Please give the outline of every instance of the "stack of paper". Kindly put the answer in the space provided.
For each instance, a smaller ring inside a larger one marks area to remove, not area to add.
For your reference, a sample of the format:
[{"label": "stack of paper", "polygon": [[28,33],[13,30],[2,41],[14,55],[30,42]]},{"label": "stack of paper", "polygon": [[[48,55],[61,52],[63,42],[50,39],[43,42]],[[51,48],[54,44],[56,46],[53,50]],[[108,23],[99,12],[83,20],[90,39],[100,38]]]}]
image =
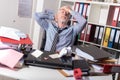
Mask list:
[{"label": "stack of paper", "polygon": [[18,62],[23,56],[23,54],[12,49],[2,49],[4,50],[0,50],[0,63],[7,66],[11,68],[14,68],[15,66]]},{"label": "stack of paper", "polygon": [[21,37],[22,39],[27,37],[26,34],[25,34],[22,32],[20,30],[8,27],[1,26],[0,29],[0,36],[12,39],[16,40],[20,40]]}]

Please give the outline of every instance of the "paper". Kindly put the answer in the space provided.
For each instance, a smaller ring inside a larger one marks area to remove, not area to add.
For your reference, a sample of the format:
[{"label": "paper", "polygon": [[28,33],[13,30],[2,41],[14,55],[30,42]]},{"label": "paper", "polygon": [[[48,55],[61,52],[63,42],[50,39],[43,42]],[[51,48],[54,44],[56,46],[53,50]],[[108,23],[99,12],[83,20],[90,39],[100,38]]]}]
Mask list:
[{"label": "paper", "polygon": [[1,26],[0,29],[0,36],[5,37],[16,40],[20,40],[20,38],[26,38],[27,37],[26,34],[23,33],[19,30],[12,28]]},{"label": "paper", "polygon": [[92,66],[94,70],[94,72],[103,72],[103,67],[100,67],[102,66],[92,64]]},{"label": "paper", "polygon": [[5,44],[0,41],[0,50],[3,49],[10,49],[13,48]]},{"label": "paper", "polygon": [[23,54],[12,49],[3,49],[5,50],[0,50],[0,63],[7,66],[11,68],[14,68],[15,66],[18,62],[23,56]]},{"label": "paper", "polygon": [[54,54],[49,55],[52,59],[59,58],[61,58],[58,56],[60,55],[56,53]]},{"label": "paper", "polygon": [[94,59],[94,57],[93,57],[87,53],[84,52],[77,48],[76,47],[76,51],[75,49],[77,55],[86,59],[88,59],[92,61],[96,61]]},{"label": "paper", "polygon": [[36,50],[30,54],[37,58],[43,54],[43,52],[39,50]]}]

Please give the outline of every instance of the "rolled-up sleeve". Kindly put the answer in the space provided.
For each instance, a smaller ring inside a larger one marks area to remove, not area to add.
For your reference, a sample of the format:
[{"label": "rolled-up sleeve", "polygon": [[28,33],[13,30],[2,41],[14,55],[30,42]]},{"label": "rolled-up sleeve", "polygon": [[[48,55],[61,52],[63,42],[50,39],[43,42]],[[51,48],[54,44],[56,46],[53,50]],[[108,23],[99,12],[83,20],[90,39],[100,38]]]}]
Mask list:
[{"label": "rolled-up sleeve", "polygon": [[77,34],[79,34],[85,26],[86,22],[87,23],[86,19],[82,16],[81,15],[80,13],[72,11],[71,13],[73,17],[74,17],[77,22],[74,26],[74,29]]},{"label": "rolled-up sleeve", "polygon": [[47,29],[49,26],[48,22],[49,20],[53,20],[54,18],[54,14],[49,11],[45,10],[44,12],[38,12],[40,13],[36,12],[34,15],[34,17],[37,22],[42,28]]}]

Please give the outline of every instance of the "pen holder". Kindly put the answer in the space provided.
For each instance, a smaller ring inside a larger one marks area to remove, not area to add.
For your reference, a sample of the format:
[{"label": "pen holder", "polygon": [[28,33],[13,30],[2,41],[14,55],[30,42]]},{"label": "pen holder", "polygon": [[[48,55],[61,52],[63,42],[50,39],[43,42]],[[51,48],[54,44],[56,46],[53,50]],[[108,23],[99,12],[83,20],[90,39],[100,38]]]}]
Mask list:
[{"label": "pen holder", "polygon": [[82,72],[80,68],[75,68],[74,71],[74,76],[75,80],[81,80],[82,78]]}]

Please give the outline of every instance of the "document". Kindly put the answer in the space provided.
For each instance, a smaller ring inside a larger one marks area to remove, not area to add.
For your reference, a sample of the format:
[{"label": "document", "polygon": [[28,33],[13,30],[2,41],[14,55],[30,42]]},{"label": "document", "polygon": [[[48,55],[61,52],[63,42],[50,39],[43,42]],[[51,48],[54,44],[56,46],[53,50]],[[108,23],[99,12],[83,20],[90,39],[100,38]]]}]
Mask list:
[{"label": "document", "polygon": [[85,52],[84,52],[78,48],[75,49],[77,50],[75,50],[77,55],[86,59],[93,61],[95,61],[94,58],[95,57],[93,57],[87,53]]},{"label": "document", "polygon": [[56,53],[54,54],[49,55],[52,59],[59,58],[61,58],[58,56],[60,55]]},{"label": "document", "polygon": [[3,37],[4,37],[16,40],[20,40],[20,38],[26,38],[27,37],[26,34],[25,34],[19,30],[12,28],[1,26],[0,29],[0,36]]},{"label": "document", "polygon": [[73,70],[67,70],[61,69],[63,70],[58,70],[60,73],[66,77],[72,77],[73,75]]},{"label": "document", "polygon": [[30,54],[37,58],[43,54],[43,52],[39,50],[36,50]]}]

